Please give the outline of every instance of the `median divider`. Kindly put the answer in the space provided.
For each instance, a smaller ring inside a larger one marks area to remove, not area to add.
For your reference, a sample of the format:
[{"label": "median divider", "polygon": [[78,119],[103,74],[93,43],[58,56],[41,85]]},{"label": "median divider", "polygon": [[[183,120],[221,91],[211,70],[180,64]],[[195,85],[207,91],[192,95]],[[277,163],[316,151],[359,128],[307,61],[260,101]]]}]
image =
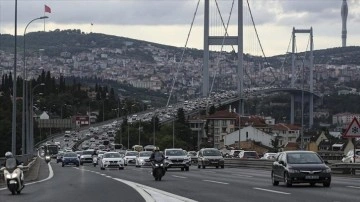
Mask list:
[{"label": "median divider", "polygon": [[[225,167],[236,168],[242,168],[240,167],[246,168],[250,168],[266,170],[271,170],[272,168],[273,160],[253,159],[248,159],[230,158],[226,158],[225,161]],[[332,173],[337,174],[347,174],[356,175],[357,170],[359,174],[360,168],[360,163],[333,163],[327,165],[332,169]]]}]

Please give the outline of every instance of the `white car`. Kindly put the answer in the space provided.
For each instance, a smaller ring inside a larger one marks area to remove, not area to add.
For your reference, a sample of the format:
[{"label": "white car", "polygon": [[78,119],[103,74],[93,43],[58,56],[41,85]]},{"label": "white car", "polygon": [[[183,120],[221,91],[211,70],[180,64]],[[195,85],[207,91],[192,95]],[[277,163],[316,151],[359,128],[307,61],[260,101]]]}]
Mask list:
[{"label": "white car", "polygon": [[260,158],[262,159],[271,160],[275,160],[275,155],[276,157],[277,153],[265,153],[263,157]]},{"label": "white car", "polygon": [[136,151],[126,151],[124,158],[125,164],[126,167],[128,164],[132,164],[135,165],[136,163],[136,158],[138,154],[138,152]]},{"label": "white car", "polygon": [[355,152],[355,160],[354,157],[354,150],[352,149],[349,151],[348,151],[347,155],[343,157],[345,158],[342,159],[342,162],[347,163],[360,163],[360,149],[356,149]]},{"label": "white car", "polygon": [[151,162],[146,162],[145,160],[150,158],[150,157],[152,153],[151,151],[141,151],[136,158],[136,167],[149,166],[151,166]]},{"label": "white car", "polygon": [[113,168],[124,169],[124,160],[118,152],[105,152],[101,158],[100,163],[100,168],[101,170],[105,170],[105,168]]}]

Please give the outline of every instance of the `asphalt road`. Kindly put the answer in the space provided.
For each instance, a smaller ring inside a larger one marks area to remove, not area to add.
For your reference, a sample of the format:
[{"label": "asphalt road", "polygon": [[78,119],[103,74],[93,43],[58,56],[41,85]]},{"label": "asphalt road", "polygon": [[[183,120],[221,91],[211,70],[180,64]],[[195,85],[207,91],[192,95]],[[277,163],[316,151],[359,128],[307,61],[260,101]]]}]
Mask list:
[{"label": "asphalt road", "polygon": [[[12,196],[8,190],[0,190],[0,201],[12,201],[10,202],[23,201],[37,202],[46,201],[87,201],[128,201],[130,202],[145,201],[138,191],[124,182],[126,180],[150,187],[190,199],[197,201],[215,202],[233,202],[244,201],[248,202],[252,201],[257,202],[305,201],[328,202],[346,202],[359,201],[360,178],[343,177],[333,176],[332,183],[330,188],[325,188],[320,184],[313,187],[307,184],[294,185],[293,187],[287,187],[282,183],[275,187],[271,185],[270,175],[270,171],[234,168],[216,169],[210,168],[202,169],[192,166],[189,172],[183,171],[179,169],[169,169],[161,181],[155,181],[151,174],[151,168],[137,168],[133,166],[128,166],[123,170],[114,169],[101,171],[98,166],[94,167],[90,164],[78,167],[61,167],[61,164],[52,163],[54,175],[51,179],[40,183],[27,185],[21,195]],[[40,177],[42,179],[46,178],[49,173],[46,166],[42,166]],[[171,201],[163,199],[157,201]]]},{"label": "asphalt road", "polygon": [[[124,184],[102,175],[97,175],[91,172],[86,171],[82,169],[80,170],[73,167],[61,167],[61,164],[52,163],[53,173],[54,173],[53,178],[46,181],[34,184],[27,184],[20,195],[13,195],[6,189],[0,191],[0,202],[8,202],[25,201],[30,202],[65,202],[63,201],[70,202],[74,201],[81,202],[104,201],[112,201],[127,202],[131,201],[136,202],[141,202],[145,201],[141,195],[132,188]],[[40,172],[46,171],[49,168],[42,168]]]}]

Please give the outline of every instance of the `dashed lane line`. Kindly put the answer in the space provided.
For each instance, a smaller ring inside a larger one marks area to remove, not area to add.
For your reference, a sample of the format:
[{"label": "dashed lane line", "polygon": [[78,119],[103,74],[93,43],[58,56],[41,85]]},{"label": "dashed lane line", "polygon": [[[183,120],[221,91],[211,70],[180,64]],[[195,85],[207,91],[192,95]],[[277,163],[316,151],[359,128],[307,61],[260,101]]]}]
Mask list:
[{"label": "dashed lane line", "polygon": [[186,179],[187,177],[182,176],[172,175],[173,177],[178,178]]},{"label": "dashed lane line", "polygon": [[360,189],[360,187],[354,186],[346,186],[349,188]]},{"label": "dashed lane line", "polygon": [[292,193],[283,192],[274,190],[259,188],[255,187],[252,189],[261,190],[259,191],[264,191],[274,193],[286,195],[290,195]]},{"label": "dashed lane line", "polygon": [[213,183],[222,184],[226,185],[230,183],[216,181],[208,180],[203,180],[204,182],[208,182]]}]

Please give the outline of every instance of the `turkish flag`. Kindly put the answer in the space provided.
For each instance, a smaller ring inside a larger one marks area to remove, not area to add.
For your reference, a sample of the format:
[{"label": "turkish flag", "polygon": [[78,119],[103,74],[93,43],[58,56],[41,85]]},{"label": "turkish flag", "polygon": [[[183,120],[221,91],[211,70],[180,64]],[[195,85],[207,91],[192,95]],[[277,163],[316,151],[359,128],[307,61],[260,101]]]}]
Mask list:
[{"label": "turkish flag", "polygon": [[51,8],[49,6],[45,5],[44,4],[45,8],[44,6],[44,12],[52,13],[51,12]]}]

